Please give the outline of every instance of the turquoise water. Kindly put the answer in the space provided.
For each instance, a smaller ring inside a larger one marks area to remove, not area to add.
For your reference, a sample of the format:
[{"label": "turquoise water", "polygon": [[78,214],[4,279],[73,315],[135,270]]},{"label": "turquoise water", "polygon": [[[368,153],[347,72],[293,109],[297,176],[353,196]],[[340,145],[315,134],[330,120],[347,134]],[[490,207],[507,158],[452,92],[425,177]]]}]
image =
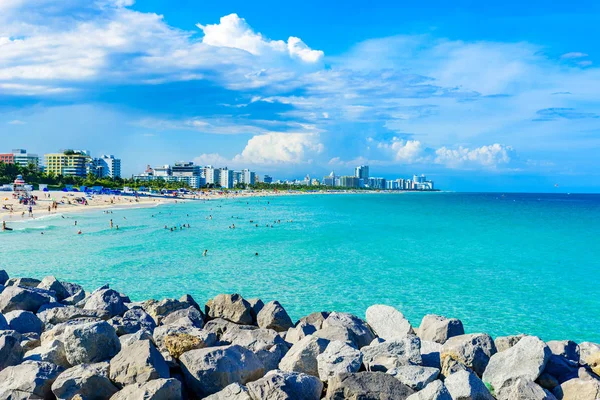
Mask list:
[{"label": "turquoise water", "polygon": [[[536,334],[544,339],[600,340],[600,195],[561,195],[408,193],[396,195],[377,194],[275,197],[172,204],[149,209],[116,210],[111,215],[95,212],[50,217],[24,223],[10,223],[17,230],[0,234],[0,268],[6,268],[11,276],[42,277],[49,274],[94,288],[106,282],[135,299],[177,297],[190,292],[200,303],[221,292],[240,292],[245,298],[260,297],[265,301],[278,299],[295,319],[314,311],[335,309],[363,316],[367,306],[383,302],[399,308],[415,326],[427,312],[460,318],[469,332],[485,331],[495,335],[522,333]],[[173,232],[162,227],[189,223],[192,228]],[[110,217],[121,227],[118,231],[108,229]],[[77,236],[74,218],[84,233]],[[203,249],[208,249],[208,257],[202,257]]]}]

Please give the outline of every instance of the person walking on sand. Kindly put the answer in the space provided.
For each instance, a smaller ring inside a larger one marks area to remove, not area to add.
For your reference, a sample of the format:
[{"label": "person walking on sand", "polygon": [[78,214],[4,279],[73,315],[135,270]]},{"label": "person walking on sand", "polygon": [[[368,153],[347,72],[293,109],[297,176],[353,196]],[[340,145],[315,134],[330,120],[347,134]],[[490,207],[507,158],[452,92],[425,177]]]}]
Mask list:
[{"label": "person walking on sand", "polygon": [[29,211],[29,216],[32,217],[33,217],[33,212],[31,204],[28,209]]}]

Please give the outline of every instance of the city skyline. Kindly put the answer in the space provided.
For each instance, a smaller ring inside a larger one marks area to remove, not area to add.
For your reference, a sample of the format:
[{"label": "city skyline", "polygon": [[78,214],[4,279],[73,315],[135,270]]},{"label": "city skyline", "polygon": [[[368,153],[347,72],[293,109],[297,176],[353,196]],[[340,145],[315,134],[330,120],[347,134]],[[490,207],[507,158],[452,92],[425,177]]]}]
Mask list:
[{"label": "city skyline", "polygon": [[[366,164],[388,176],[422,171],[444,187],[456,190],[535,191],[599,192],[600,188],[598,161],[600,122],[598,44],[586,30],[600,15],[600,4],[584,0],[576,10],[566,1],[521,4],[511,0],[500,7],[468,0],[455,6],[438,0],[431,3],[387,2],[379,9],[351,1],[347,8],[364,10],[356,14],[334,5],[309,1],[285,24],[272,14],[290,15],[286,6],[232,2],[225,4],[173,4],[164,0],[42,1],[34,3],[17,0],[0,4],[0,136],[6,149],[25,147],[33,153],[44,154],[48,147],[88,148],[95,154],[127,154],[123,175],[128,176],[144,168],[149,158],[158,164],[180,159],[235,168],[246,166],[266,174],[302,177],[306,173],[321,177],[329,171]],[[339,27],[360,27],[341,35]]]}]

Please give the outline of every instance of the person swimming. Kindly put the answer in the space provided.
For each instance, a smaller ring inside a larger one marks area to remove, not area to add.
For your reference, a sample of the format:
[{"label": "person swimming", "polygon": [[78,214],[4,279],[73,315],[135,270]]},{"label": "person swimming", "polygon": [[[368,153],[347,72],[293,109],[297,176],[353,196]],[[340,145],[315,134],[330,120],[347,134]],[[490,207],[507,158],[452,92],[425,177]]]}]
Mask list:
[{"label": "person swimming", "polygon": [[207,256],[207,254],[208,250],[206,248],[203,253],[203,256]]}]

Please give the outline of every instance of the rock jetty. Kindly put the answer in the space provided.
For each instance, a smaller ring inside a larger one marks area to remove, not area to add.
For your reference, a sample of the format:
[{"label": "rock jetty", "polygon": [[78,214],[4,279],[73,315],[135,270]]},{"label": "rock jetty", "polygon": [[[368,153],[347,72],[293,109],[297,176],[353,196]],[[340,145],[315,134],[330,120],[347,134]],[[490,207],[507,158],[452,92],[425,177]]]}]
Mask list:
[{"label": "rock jetty", "polygon": [[465,333],[461,320],[435,315],[425,315],[418,327],[411,324],[399,310],[385,305],[375,305],[367,309],[365,319],[343,312],[316,312],[293,322],[282,304],[276,301],[264,303],[259,299],[245,299],[238,294],[220,294],[201,306],[188,294],[180,298],[133,302],[125,295],[106,285],[88,293],[79,285],[58,280],[51,276],[39,280],[25,277],[11,278],[0,269],[0,399],[158,400],[195,399],[222,400],[305,400],[329,399],[378,400],[392,399],[403,400],[595,400],[600,398],[600,344],[588,342],[556,341],[545,342],[534,336],[520,335],[494,338],[484,333]]}]

